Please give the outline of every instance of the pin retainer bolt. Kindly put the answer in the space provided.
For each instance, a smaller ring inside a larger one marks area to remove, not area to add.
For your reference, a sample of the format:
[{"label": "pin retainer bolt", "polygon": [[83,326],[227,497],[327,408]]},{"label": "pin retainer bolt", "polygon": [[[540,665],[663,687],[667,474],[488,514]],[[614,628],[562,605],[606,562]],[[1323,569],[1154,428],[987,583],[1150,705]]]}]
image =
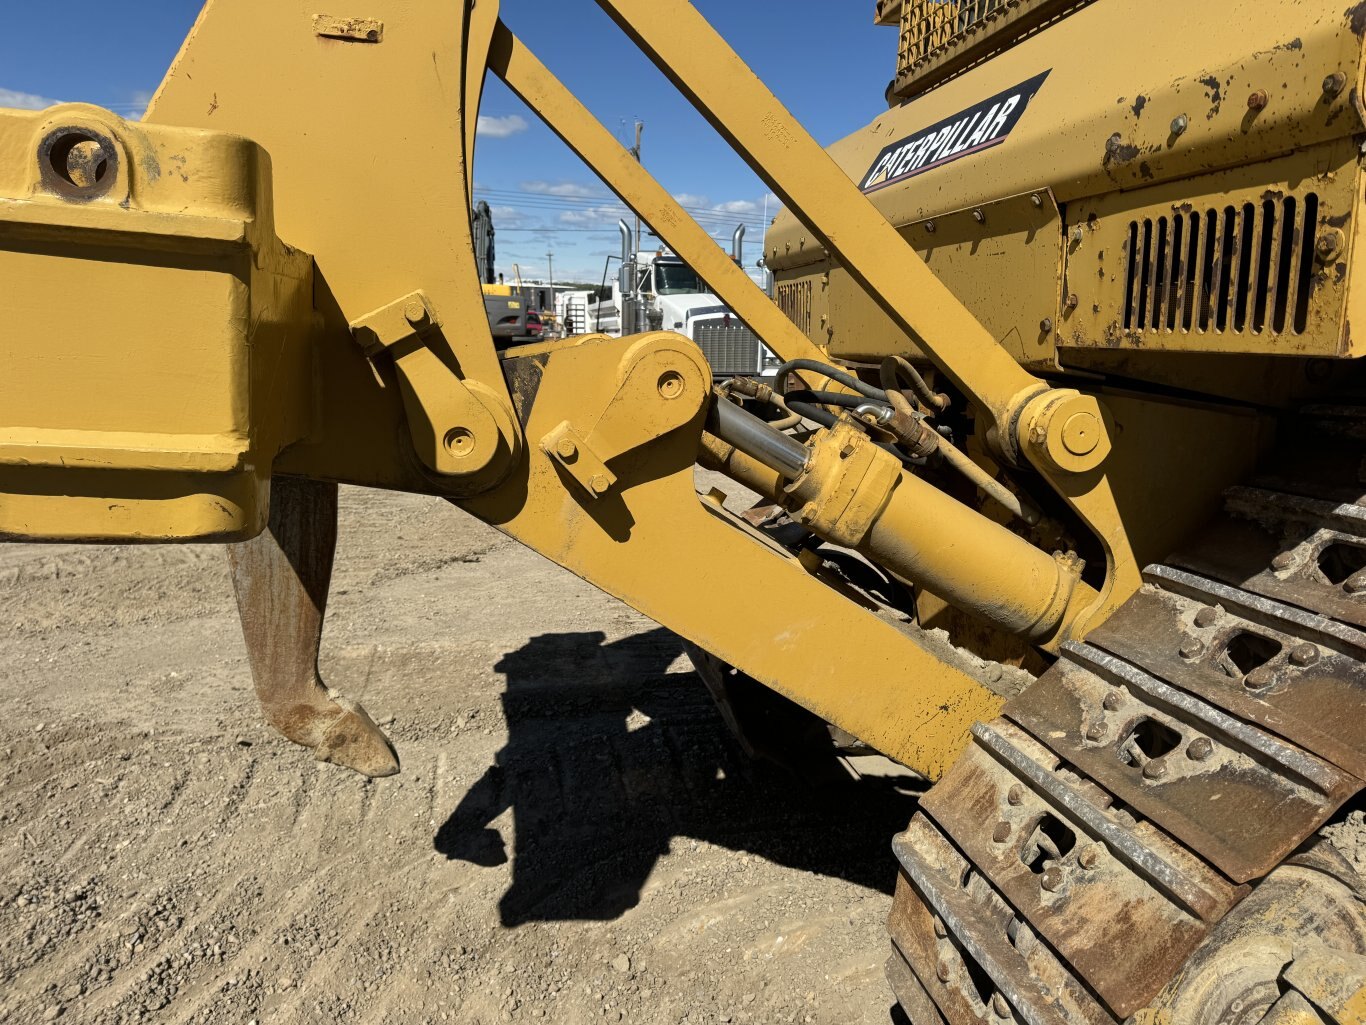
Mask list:
[{"label": "pin retainer bolt", "polygon": [[1206,761],[1212,756],[1214,749],[1212,741],[1207,738],[1201,737],[1193,740],[1187,749],[1187,756],[1194,761]]},{"label": "pin retainer bolt", "polygon": [[1310,667],[1319,661],[1320,655],[1319,649],[1315,645],[1308,643],[1304,643],[1295,647],[1291,652],[1290,659],[1295,666],[1302,668]]},{"label": "pin retainer bolt", "polygon": [[1168,774],[1169,768],[1166,759],[1161,757],[1150,760],[1144,767],[1143,773],[1145,777],[1150,780],[1159,780],[1163,778]]}]

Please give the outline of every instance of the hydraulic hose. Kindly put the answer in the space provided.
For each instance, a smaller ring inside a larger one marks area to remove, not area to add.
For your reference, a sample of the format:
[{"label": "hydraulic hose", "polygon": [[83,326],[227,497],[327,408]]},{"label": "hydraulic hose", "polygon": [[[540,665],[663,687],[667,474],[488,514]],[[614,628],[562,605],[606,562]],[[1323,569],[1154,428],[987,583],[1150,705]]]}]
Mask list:
[{"label": "hydraulic hose", "polygon": [[908,361],[901,356],[893,355],[885,358],[880,367],[880,378],[883,388],[891,400],[893,392],[899,392],[898,375],[908,381],[928,410],[939,412],[947,408],[949,401],[947,396],[933,392],[917,369]]},{"label": "hydraulic hose", "polygon": [[792,373],[799,370],[805,370],[830,379],[870,399],[884,403],[888,403],[888,398],[883,389],[870,385],[835,367],[811,359],[796,359],[783,364],[776,373],[774,389],[780,394],[784,393],[786,378]]}]

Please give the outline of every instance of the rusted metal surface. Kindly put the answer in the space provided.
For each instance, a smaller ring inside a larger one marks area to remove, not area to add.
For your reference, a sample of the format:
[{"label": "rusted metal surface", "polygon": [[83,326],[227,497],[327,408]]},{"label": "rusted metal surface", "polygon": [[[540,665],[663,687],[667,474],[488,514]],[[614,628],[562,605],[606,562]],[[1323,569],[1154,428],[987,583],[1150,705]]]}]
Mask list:
[{"label": "rusted metal surface", "polygon": [[1109,794],[1061,766],[1057,757],[1018,728],[999,720],[973,728],[976,742],[922,802],[922,807],[1009,901],[1090,984],[1118,1017],[1125,1018],[1154,998],[1187,957],[1244,893],[1149,823],[1112,807]]},{"label": "rusted metal surface", "polygon": [[1165,567],[1150,569],[1160,587],[1150,583],[1131,602],[1121,621],[1108,623],[1090,635],[1090,642],[1128,661],[1142,660],[1147,669],[1169,683],[1325,757],[1362,781],[1366,775],[1366,635],[1344,624],[1231,587]]},{"label": "rusted metal surface", "polygon": [[1013,1019],[1029,1025],[1113,1025],[1114,1021],[1001,896],[923,815],[916,815],[908,830],[892,842],[902,870],[888,927],[896,950],[904,957],[945,1018],[952,1023]]},{"label": "rusted metal surface", "polygon": [[328,690],[318,672],[318,654],[337,535],[337,485],[279,478],[273,481],[268,528],[254,540],[226,548],[255,687],[267,721],[287,739],[313,750],[318,760],[348,767],[368,777],[383,777],[399,772],[399,761],[393,745],[360,704]]},{"label": "rusted metal surface", "polygon": [[1224,506],[1229,515],[1216,522],[1187,552],[1172,557],[1171,564],[1262,596],[1366,629],[1366,579],[1358,580],[1360,570],[1353,560],[1366,564],[1366,497],[1353,503],[1328,502],[1257,488],[1240,487],[1229,490]]},{"label": "rusted metal surface", "polygon": [[901,952],[895,946],[885,965],[885,975],[897,1001],[915,1025],[945,1025],[943,1017]]},{"label": "rusted metal surface", "polygon": [[[1203,855],[1238,883],[1265,876],[1361,786],[1360,782],[1326,762],[1094,646],[1068,644],[1062,660],[1033,687],[1007,705],[1005,714],[1124,802]],[[1114,618],[1128,617],[1132,604]]]}]

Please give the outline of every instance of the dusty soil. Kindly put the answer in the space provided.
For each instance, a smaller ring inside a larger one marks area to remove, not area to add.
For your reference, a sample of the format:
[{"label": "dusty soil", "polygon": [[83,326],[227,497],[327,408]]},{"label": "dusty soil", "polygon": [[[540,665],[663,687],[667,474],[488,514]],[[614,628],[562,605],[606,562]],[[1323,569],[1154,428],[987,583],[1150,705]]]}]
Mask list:
[{"label": "dusty soil", "polygon": [[322,662],[328,680],[386,723],[404,762],[401,776],[373,783],[323,764],[268,731],[257,715],[222,549],[0,546],[0,1022],[404,1023],[501,1021],[887,1024],[891,999],[881,975],[893,864],[887,841],[911,816],[911,799],[873,784],[814,792],[742,758],[671,634],[440,501],[344,489],[341,542]]}]

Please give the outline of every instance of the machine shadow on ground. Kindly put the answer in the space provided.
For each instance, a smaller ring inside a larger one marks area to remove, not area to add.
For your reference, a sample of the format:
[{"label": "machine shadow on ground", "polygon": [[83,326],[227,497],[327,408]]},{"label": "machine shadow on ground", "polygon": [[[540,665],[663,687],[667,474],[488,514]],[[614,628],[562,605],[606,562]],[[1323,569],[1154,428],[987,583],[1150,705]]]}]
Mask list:
[{"label": "machine shadow on ground", "polygon": [[890,893],[896,877],[889,842],[913,815],[915,798],[868,781],[812,788],[782,770],[749,761],[728,731],[702,682],[692,673],[667,673],[683,649],[672,632],[658,629],[608,644],[602,632],[544,634],[503,658],[495,668],[508,678],[503,700],[509,741],[435,834],[434,847],[446,857],[486,866],[504,864],[510,855],[492,821],[513,809],[512,882],[500,902],[501,921],[508,927],[534,921],[614,919],[638,903],[642,889],[658,858],[676,842],[691,838]]}]

